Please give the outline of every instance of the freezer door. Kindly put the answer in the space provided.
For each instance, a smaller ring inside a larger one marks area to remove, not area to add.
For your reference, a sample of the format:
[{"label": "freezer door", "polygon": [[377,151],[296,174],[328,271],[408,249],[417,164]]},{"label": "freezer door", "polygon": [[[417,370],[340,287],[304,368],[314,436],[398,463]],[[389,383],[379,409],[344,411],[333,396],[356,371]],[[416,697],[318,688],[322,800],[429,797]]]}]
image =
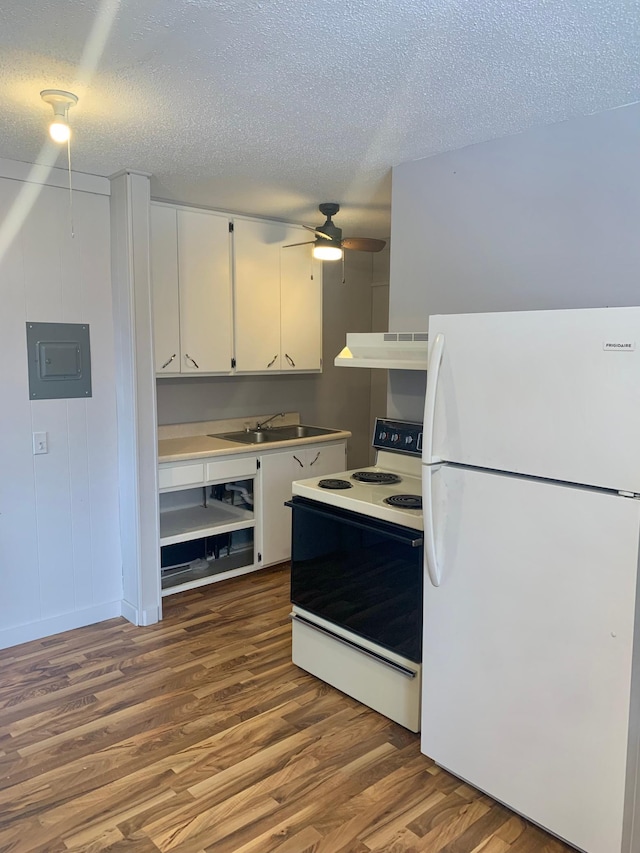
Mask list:
[{"label": "freezer door", "polygon": [[[427,394],[435,397],[434,419],[425,411],[425,450],[429,447],[429,425],[433,419],[433,457],[470,465],[640,493],[640,307],[459,315],[438,315],[430,318]],[[442,346],[439,377],[434,352],[435,346]]]},{"label": "freezer door", "polygon": [[628,825],[623,846],[624,799],[633,793],[633,784],[626,788],[628,743],[631,775],[637,755],[637,732],[629,736],[629,722],[638,719],[637,700],[631,698],[633,643],[640,522],[640,501],[611,494],[472,470],[424,466],[425,481],[432,481],[440,586],[433,586],[425,574],[422,719],[422,751],[448,770],[588,853],[618,853],[631,850]]}]

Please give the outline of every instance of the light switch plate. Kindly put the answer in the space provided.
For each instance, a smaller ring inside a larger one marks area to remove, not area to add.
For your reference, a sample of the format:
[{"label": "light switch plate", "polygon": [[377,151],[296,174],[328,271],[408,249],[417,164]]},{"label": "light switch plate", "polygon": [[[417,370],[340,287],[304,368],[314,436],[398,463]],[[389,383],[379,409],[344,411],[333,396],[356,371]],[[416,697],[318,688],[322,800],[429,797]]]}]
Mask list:
[{"label": "light switch plate", "polygon": [[48,437],[47,432],[33,432],[33,454],[35,455],[48,453]]}]

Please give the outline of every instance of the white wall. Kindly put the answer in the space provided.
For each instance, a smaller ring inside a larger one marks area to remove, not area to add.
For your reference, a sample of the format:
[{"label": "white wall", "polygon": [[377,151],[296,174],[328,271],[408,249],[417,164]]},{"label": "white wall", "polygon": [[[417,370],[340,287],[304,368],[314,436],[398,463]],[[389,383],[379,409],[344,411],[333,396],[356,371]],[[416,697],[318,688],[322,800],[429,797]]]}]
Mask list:
[{"label": "white wall", "polygon": [[[48,179],[59,186],[40,186],[25,180],[30,170],[27,165],[0,160],[0,246],[18,215],[16,206],[25,190],[36,190],[37,199],[8,248],[0,249],[0,384],[3,402],[0,424],[0,648],[121,614],[122,587],[118,507],[115,381],[109,246],[109,184],[105,179],[77,174],[73,182],[91,191],[73,191],[74,239],[70,234],[69,199],[65,173],[55,170]],[[86,399],[30,401],[28,387],[26,321],[88,323],[90,327],[93,397]],[[32,455],[32,431],[48,432],[49,454]]]},{"label": "white wall", "polygon": [[[383,251],[372,256],[373,264],[371,327],[371,332],[387,332],[389,328],[389,272],[390,252],[389,241]],[[383,369],[372,369],[366,371],[370,376],[371,388],[369,426],[369,436],[373,438],[373,430],[376,417],[384,417],[387,412],[387,389],[388,371]],[[374,465],[376,453],[370,446],[369,457],[369,463]]]},{"label": "white wall", "polygon": [[367,464],[371,439],[369,412],[371,371],[336,368],[332,361],[345,344],[346,332],[371,331],[373,258],[370,253],[348,252],[345,261],[345,284],[342,284],[342,264],[325,262],[323,266],[323,374],[309,374],[274,376],[189,378],[163,379],[157,382],[158,424],[195,422],[248,416],[266,412],[299,411],[303,422],[323,426],[350,430],[353,434],[348,446],[349,464],[355,467]]},{"label": "white wall", "polygon": [[[443,313],[630,305],[640,304],[640,104],[544,127],[399,166],[393,169],[390,295],[390,329],[406,331],[427,330],[429,314]],[[389,415],[420,418],[425,378],[402,373],[390,377]]]}]

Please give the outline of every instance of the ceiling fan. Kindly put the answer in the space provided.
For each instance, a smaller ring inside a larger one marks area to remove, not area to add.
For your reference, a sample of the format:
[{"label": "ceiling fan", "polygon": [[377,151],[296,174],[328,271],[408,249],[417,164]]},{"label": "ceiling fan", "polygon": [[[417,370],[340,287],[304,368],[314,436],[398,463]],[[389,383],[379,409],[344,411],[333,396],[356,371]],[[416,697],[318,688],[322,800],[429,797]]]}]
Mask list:
[{"label": "ceiling fan", "polygon": [[302,243],[290,244],[282,248],[310,244],[314,245],[313,253],[316,258],[324,260],[338,260],[343,258],[343,250],[352,250],[368,252],[380,252],[385,246],[387,241],[371,238],[342,238],[342,229],[333,224],[331,217],[339,212],[340,204],[332,202],[319,204],[319,210],[326,218],[324,224],[316,228],[304,225],[303,227],[317,235],[315,240]]}]

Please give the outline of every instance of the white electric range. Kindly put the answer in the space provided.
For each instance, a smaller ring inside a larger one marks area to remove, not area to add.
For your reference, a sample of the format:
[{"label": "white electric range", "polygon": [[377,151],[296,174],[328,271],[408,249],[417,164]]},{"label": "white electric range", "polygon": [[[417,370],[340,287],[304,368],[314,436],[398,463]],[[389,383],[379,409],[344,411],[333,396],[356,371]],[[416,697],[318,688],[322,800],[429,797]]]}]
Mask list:
[{"label": "white electric range", "polygon": [[422,639],[423,524],[421,502],[421,424],[388,419],[376,419],[373,444],[377,451],[376,465],[293,482],[292,493],[292,540],[291,585],[294,663],[413,731],[419,730]]},{"label": "white electric range", "polygon": [[421,494],[421,456],[406,453],[377,450],[376,465],[293,482],[292,494],[364,514],[371,517],[419,530],[423,529]]}]

